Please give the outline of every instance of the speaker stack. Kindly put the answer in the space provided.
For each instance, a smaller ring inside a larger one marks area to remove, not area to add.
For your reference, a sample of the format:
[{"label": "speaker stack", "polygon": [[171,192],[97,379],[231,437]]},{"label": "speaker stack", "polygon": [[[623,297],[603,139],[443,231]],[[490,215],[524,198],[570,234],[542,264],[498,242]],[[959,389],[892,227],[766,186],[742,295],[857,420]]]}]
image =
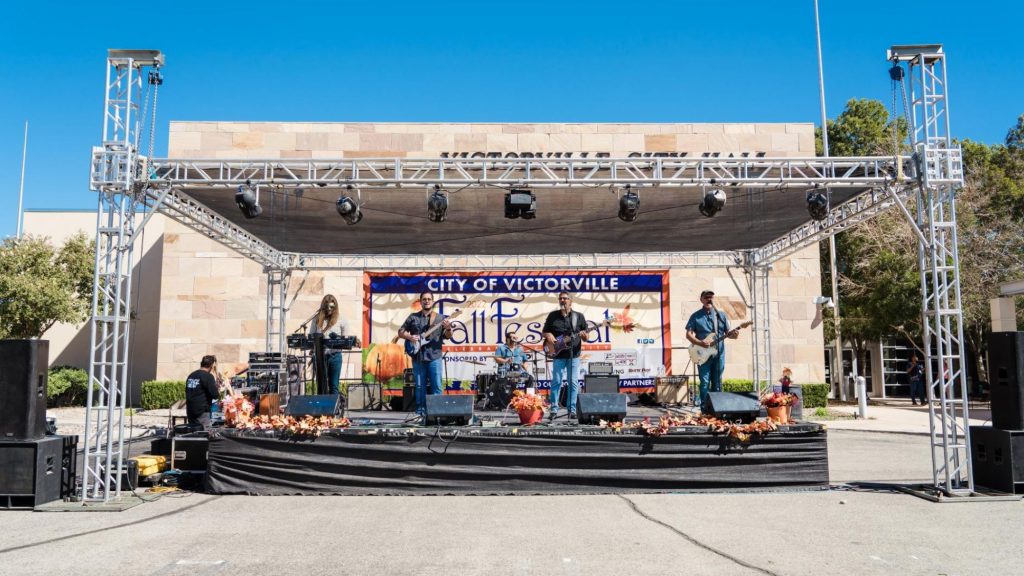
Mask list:
[{"label": "speaker stack", "polygon": [[66,457],[64,448],[65,440],[59,436],[46,436],[46,403],[48,356],[48,341],[36,340],[0,340],[0,508],[30,508],[61,498],[69,484],[73,487],[76,471]]},{"label": "speaker stack", "polygon": [[972,467],[975,484],[1003,492],[1018,494],[1024,493],[1024,332],[995,332],[989,335],[990,393],[992,426],[970,426]]}]

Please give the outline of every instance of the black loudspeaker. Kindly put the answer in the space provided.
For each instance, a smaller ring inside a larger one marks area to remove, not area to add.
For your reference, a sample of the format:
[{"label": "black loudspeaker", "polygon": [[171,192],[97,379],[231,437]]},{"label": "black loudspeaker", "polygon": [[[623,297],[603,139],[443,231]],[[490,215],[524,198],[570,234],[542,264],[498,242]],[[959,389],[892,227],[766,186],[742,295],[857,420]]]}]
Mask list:
[{"label": "black loudspeaker", "polygon": [[285,410],[285,415],[298,417],[305,416],[336,416],[342,411],[341,394],[325,394],[323,395],[311,395],[292,397]]},{"label": "black loudspeaker", "polygon": [[1001,430],[992,427],[970,426],[971,442],[971,458],[973,475],[975,484],[1006,493],[1020,494],[1024,493],[1024,431]]},{"label": "black loudspeaker", "polygon": [[62,492],[62,479],[66,476],[64,448],[64,438],[56,436],[51,436],[36,440],[10,441],[0,440],[0,509],[30,509],[41,504],[60,499]]},{"label": "black loudspeaker", "polygon": [[416,410],[415,385],[414,383],[411,385],[403,385],[402,402],[402,411],[407,412],[412,412]]},{"label": "black loudspeaker", "polygon": [[1024,354],[1024,332],[1017,332],[993,332],[988,336],[991,384],[991,418],[993,427],[1005,430],[1024,430]]},{"label": "black loudspeaker", "polygon": [[599,393],[588,392],[579,394],[577,416],[580,424],[597,424],[599,420],[614,421],[623,421],[626,415],[628,398],[626,394],[614,393]]},{"label": "black loudspeaker", "polygon": [[585,392],[589,394],[617,394],[619,391],[619,375],[603,375],[587,374],[584,379]]},{"label": "black loudspeaker", "polygon": [[414,369],[408,368],[403,370],[403,380],[406,385],[415,385],[415,376]]},{"label": "black loudspeaker", "polygon": [[740,421],[744,423],[754,422],[758,416],[761,408],[758,400],[750,395],[727,392],[709,392],[707,409],[705,413],[727,421]]},{"label": "black loudspeaker", "polygon": [[475,396],[471,395],[427,395],[426,400],[426,413],[425,424],[430,425],[467,425],[472,419]]},{"label": "black loudspeaker", "polygon": [[46,428],[45,416],[46,404],[48,357],[48,340],[0,340],[0,440],[30,440],[43,438]]}]

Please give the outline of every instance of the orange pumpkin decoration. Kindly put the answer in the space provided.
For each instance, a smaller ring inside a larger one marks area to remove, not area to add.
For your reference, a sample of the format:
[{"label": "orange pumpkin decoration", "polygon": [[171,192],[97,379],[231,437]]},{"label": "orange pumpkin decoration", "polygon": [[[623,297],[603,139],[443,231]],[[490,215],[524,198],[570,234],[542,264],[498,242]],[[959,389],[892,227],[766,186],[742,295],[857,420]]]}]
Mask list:
[{"label": "orange pumpkin decoration", "polygon": [[411,358],[405,354],[404,345],[395,343],[376,343],[369,351],[366,359],[365,370],[382,381],[386,381],[392,378],[402,376],[405,369],[412,367]]}]

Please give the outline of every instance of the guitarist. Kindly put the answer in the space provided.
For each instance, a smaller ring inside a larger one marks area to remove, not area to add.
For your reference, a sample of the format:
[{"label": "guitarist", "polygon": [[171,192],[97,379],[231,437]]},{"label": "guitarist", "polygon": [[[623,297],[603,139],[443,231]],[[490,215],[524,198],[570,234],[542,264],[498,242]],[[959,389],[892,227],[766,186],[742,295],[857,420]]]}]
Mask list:
[{"label": "guitarist", "polygon": [[587,333],[587,322],[581,313],[572,311],[572,298],[567,292],[563,291],[558,294],[559,308],[548,315],[542,330],[545,340],[553,344],[558,337],[571,337],[571,345],[554,357],[549,401],[551,408],[548,418],[552,420],[556,417],[559,407],[559,395],[563,379],[568,380],[567,408],[571,419],[576,418],[576,400],[579,389],[579,361],[582,344],[582,337]]},{"label": "guitarist", "polygon": [[428,384],[431,394],[443,395],[442,378],[443,368],[442,351],[443,339],[452,337],[451,326],[447,317],[433,310],[434,298],[432,292],[424,291],[419,296],[421,310],[409,315],[399,331],[399,337],[412,342],[421,342],[421,334],[437,324],[442,325],[441,329],[436,330],[421,343],[421,349],[411,358],[415,377],[416,412],[421,416],[425,416],[425,401]]},{"label": "guitarist", "polygon": [[702,307],[691,315],[685,327],[687,340],[693,345],[706,348],[710,346],[705,340],[712,335],[723,338],[717,345],[718,353],[706,362],[698,366],[698,370],[700,382],[700,395],[698,401],[698,408],[705,405],[709,391],[720,392],[722,388],[722,376],[725,364],[725,355],[724,338],[737,339],[739,330],[730,330],[727,318],[723,312],[714,307],[714,292],[710,290],[703,290],[700,295]]}]

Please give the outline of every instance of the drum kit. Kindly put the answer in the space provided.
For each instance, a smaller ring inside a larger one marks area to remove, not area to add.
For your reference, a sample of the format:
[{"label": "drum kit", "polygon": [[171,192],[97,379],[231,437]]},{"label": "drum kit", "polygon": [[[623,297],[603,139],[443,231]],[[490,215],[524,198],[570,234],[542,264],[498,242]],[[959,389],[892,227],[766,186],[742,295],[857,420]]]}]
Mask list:
[{"label": "drum kit", "polygon": [[513,363],[506,365],[499,365],[497,373],[482,373],[477,375],[477,392],[484,400],[484,409],[504,410],[511,401],[516,390],[521,390],[525,391],[527,387],[532,385],[533,379],[521,364]]}]

